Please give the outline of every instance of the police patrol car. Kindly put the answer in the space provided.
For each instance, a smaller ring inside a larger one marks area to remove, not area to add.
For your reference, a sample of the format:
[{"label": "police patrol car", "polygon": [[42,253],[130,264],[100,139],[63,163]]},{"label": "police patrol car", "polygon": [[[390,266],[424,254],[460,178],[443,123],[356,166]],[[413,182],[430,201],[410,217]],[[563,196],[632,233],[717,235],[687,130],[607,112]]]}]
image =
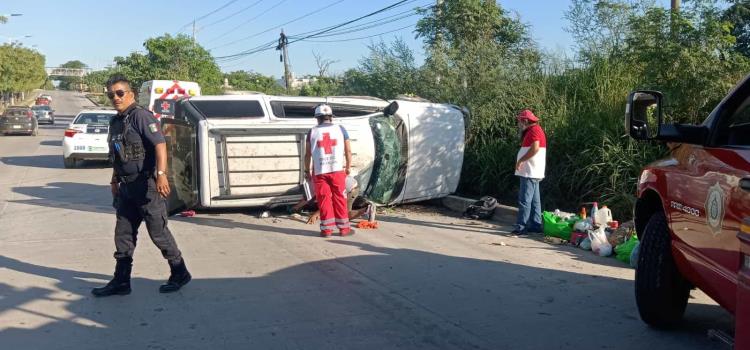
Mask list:
[{"label": "police patrol car", "polygon": [[117,112],[112,109],[89,109],[80,111],[65,131],[63,141],[63,158],[65,168],[74,168],[78,160],[106,160],[108,157],[108,152],[107,137],[109,129],[109,123],[111,119]]}]

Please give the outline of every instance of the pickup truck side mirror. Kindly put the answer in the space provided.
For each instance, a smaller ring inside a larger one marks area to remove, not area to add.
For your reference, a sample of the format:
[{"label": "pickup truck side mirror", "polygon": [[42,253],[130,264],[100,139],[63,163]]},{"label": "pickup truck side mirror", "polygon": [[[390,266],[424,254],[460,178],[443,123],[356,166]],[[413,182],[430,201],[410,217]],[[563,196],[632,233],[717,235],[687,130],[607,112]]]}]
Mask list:
[{"label": "pickup truck side mirror", "polygon": [[708,126],[702,125],[672,124],[664,124],[662,108],[663,95],[659,91],[643,90],[633,91],[629,96],[626,108],[625,125],[627,130],[631,137],[638,140],[654,140],[679,143],[696,144],[704,144],[707,139],[709,132]]},{"label": "pickup truck side mirror", "polygon": [[628,98],[625,120],[626,124],[626,128],[631,137],[638,140],[653,140],[658,138],[660,127],[662,123],[662,101],[663,97],[661,93],[657,91],[640,90],[631,93]]}]

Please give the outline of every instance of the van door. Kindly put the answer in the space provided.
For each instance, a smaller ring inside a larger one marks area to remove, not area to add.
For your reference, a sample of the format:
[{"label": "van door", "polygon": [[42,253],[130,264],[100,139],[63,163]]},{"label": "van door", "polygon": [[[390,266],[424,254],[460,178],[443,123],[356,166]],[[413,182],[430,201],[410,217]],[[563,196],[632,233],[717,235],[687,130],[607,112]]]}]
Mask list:
[{"label": "van door", "polygon": [[171,190],[167,203],[169,215],[173,215],[183,210],[193,208],[198,205],[198,174],[197,161],[198,160],[196,130],[195,126],[190,120],[182,119],[163,118],[160,123],[165,138],[167,149],[167,175]]}]

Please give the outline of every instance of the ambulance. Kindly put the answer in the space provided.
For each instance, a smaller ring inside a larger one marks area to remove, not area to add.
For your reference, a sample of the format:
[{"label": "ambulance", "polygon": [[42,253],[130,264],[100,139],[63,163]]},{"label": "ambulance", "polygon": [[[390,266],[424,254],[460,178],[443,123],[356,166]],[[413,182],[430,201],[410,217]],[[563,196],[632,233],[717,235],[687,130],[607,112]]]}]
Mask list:
[{"label": "ambulance", "polygon": [[199,84],[195,82],[172,80],[151,80],[143,83],[138,94],[138,104],[143,107],[153,112],[156,118],[161,118],[162,116],[171,117],[174,115],[174,101],[181,98],[200,96],[201,92]]}]

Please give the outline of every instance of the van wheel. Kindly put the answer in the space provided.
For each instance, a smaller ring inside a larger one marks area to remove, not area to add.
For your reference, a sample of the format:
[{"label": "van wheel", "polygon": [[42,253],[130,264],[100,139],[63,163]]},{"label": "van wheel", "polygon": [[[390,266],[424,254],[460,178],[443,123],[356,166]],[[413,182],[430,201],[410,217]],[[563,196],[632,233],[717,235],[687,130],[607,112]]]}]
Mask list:
[{"label": "van wheel", "polygon": [[76,159],[71,157],[72,158],[64,158],[64,167],[67,168],[75,168],[76,164]]},{"label": "van wheel", "polygon": [[640,253],[635,278],[635,293],[637,306],[642,320],[649,325],[656,328],[667,328],[675,325],[681,321],[685,311],[691,287],[689,283],[680,273],[671,254],[671,239],[665,215],[661,212],[656,212],[649,220],[644,230],[640,245]]}]

